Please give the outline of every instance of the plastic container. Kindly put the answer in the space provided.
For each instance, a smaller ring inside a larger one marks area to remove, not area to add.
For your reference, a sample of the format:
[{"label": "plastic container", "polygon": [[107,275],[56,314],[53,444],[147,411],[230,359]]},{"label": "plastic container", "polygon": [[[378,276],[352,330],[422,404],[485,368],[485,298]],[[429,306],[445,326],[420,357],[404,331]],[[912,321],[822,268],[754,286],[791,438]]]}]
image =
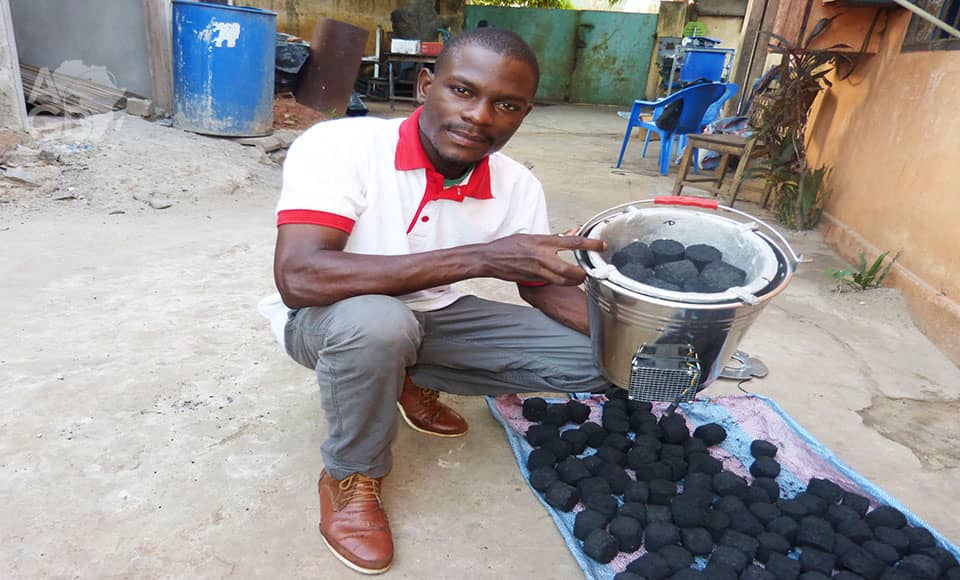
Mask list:
[{"label": "plastic container", "polygon": [[224,6],[184,0],[173,0],[173,32],[174,126],[197,133],[236,137],[269,135],[273,129],[273,103],[276,44],[276,13],[255,8]]}]

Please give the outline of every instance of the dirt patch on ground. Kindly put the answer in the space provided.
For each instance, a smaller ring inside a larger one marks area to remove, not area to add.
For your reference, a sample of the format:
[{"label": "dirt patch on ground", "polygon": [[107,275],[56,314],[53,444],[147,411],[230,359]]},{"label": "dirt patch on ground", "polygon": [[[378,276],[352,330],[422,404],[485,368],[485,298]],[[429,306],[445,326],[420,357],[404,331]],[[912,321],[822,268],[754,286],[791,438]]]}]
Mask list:
[{"label": "dirt patch on ground", "polygon": [[957,444],[960,439],[960,423],[956,420],[960,411],[960,400],[946,401],[924,401],[912,399],[895,399],[879,396],[874,398],[870,407],[859,411],[865,425],[871,427],[885,437],[909,448],[921,462],[925,469],[937,470],[960,467],[960,448]]},{"label": "dirt patch on ground", "polygon": [[326,119],[325,115],[307,106],[298,103],[295,98],[290,92],[275,96],[274,105],[274,127],[280,129],[288,129],[301,130],[306,129],[317,123]]}]

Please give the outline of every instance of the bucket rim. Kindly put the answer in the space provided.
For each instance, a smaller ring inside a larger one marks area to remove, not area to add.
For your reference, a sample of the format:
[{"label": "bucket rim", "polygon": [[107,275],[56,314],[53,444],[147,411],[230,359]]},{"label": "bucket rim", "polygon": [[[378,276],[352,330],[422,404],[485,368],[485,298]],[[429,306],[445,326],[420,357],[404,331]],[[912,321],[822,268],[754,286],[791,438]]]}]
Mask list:
[{"label": "bucket rim", "polygon": [[193,0],[171,0],[172,4],[177,5],[184,5],[223,10],[229,10],[277,17],[278,13],[273,11],[254,7],[240,6],[235,6],[215,4]]}]

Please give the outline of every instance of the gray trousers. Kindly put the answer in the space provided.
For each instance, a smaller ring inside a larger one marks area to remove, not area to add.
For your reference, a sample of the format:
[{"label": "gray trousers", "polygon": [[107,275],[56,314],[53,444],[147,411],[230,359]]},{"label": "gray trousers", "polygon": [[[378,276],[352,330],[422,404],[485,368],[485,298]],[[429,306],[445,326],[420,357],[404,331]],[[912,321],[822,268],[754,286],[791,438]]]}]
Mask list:
[{"label": "gray trousers", "polygon": [[474,296],[465,296],[446,308],[430,312],[414,312],[397,298],[379,295],[367,295],[350,298],[326,307],[313,307],[292,311],[285,329],[285,345],[291,358],[316,372],[329,433],[321,450],[326,470],[337,480],[357,472],[373,477],[386,476],[392,465],[391,444],[397,432],[398,414],[396,406],[405,372],[420,387],[463,395],[479,395],[542,391],[575,392],[599,390],[608,384],[594,364],[589,338],[552,320],[537,309],[485,300]]}]

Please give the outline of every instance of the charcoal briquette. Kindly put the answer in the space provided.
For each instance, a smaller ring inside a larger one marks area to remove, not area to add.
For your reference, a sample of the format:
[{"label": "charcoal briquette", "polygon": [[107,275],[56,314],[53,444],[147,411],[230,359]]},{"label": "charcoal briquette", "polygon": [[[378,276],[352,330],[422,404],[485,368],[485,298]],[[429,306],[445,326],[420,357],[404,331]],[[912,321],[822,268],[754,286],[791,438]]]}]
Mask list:
[{"label": "charcoal briquette", "polygon": [[846,536],[838,533],[835,536],[833,553],[839,558],[852,549],[856,548],[859,546]]},{"label": "charcoal briquette", "polygon": [[693,433],[693,437],[702,441],[704,445],[709,446],[717,445],[726,439],[727,433],[725,429],[720,425],[716,423],[707,423],[696,428]]},{"label": "charcoal briquette", "polygon": [[944,580],[960,580],[960,566],[954,567],[946,571],[943,576]]},{"label": "charcoal briquette", "polygon": [[806,491],[809,493],[819,497],[832,504],[840,502],[843,497],[844,491],[841,487],[831,480],[819,478],[811,478],[808,483]]},{"label": "charcoal briquette", "polygon": [[608,526],[608,531],[617,541],[619,551],[629,553],[636,551],[642,543],[643,529],[641,524],[638,520],[622,515],[618,515],[611,520]]},{"label": "charcoal briquette", "polygon": [[861,576],[867,580],[878,580],[880,576],[885,570],[885,564],[864,549],[857,547],[849,551],[842,556],[838,558],[838,566]]},{"label": "charcoal briquette", "polygon": [[622,467],[609,463],[599,469],[598,476],[604,479],[608,484],[613,494],[620,495],[624,492],[628,484],[632,482],[631,478],[627,474]]},{"label": "charcoal briquette", "polygon": [[570,412],[566,404],[549,404],[547,408],[543,413],[542,418],[542,423],[561,426],[570,421]]},{"label": "charcoal briquette", "polygon": [[584,541],[593,530],[604,528],[611,519],[598,511],[587,508],[576,514],[574,522],[573,534],[578,540]]},{"label": "charcoal briquette", "polygon": [[800,546],[805,547],[809,546],[829,552],[833,551],[834,537],[835,533],[831,525],[824,519],[814,516],[807,516],[800,520],[795,542]]},{"label": "charcoal briquette", "polygon": [[650,414],[652,410],[652,403],[648,401],[644,401],[633,399],[627,399],[627,408],[628,412],[631,417],[635,414]]},{"label": "charcoal briquette", "polygon": [[686,488],[681,492],[683,496],[696,501],[708,507],[712,504],[716,497],[712,491],[704,489],[692,488],[691,489]]},{"label": "charcoal briquette", "polygon": [[561,481],[572,485],[576,485],[581,480],[592,477],[589,471],[580,459],[571,455],[560,461],[556,468]]},{"label": "charcoal briquette", "polygon": [[702,438],[692,437],[683,444],[684,453],[684,457],[692,453],[703,452],[707,452],[707,448],[708,446]]},{"label": "charcoal briquette", "polygon": [[583,547],[584,553],[596,561],[603,564],[609,563],[618,554],[617,540],[609,533],[602,529],[595,529],[589,534],[584,542]]},{"label": "charcoal briquette", "polygon": [[597,449],[601,448],[604,442],[609,435],[608,431],[601,427],[597,430],[592,430],[588,433],[587,446],[593,448]]},{"label": "charcoal briquette", "polygon": [[638,425],[631,425],[631,427],[637,435],[648,436],[661,440],[663,436],[663,432],[658,422],[656,420],[652,422],[645,421]]},{"label": "charcoal briquette", "polygon": [[649,519],[650,512],[648,508],[648,523],[644,535],[644,544],[647,550],[655,552],[660,551],[664,546],[678,544],[680,543],[680,531],[678,527],[672,523],[660,522],[650,522]]},{"label": "charcoal briquette", "polygon": [[909,574],[913,577],[919,580],[933,580],[937,578],[941,571],[935,559],[923,554],[910,554],[901,560],[899,566],[900,570]]},{"label": "charcoal briquette", "polygon": [[656,479],[649,482],[649,503],[661,505],[669,505],[672,498],[677,495],[677,487],[676,483],[667,479]]},{"label": "charcoal briquette", "polygon": [[765,529],[763,525],[749,510],[746,509],[729,513],[730,519],[730,528],[745,534],[756,536]]},{"label": "charcoal briquette", "polygon": [[647,244],[639,241],[634,241],[620,249],[612,255],[610,263],[619,268],[628,263],[638,263],[642,265],[649,266],[653,266],[653,254]]},{"label": "charcoal briquette", "polygon": [[658,239],[650,244],[648,248],[652,251],[654,265],[657,265],[682,259],[683,257],[685,248],[680,242],[670,239]]},{"label": "charcoal briquette", "polygon": [[921,551],[922,555],[926,555],[936,560],[941,570],[941,573],[958,566],[958,562],[952,553],[939,546],[933,546],[935,547],[926,548]]},{"label": "charcoal briquette", "polygon": [[861,516],[853,509],[846,505],[839,504],[829,505],[824,517],[835,529],[843,521],[860,519]]},{"label": "charcoal briquette", "polygon": [[862,544],[862,548],[884,563],[889,566],[895,564],[900,558],[900,554],[892,546],[876,540],[867,540]]},{"label": "charcoal briquette", "polygon": [[659,443],[659,426],[657,423],[657,419],[652,413],[646,412],[635,412],[629,416],[629,422],[631,431],[639,434],[653,431],[656,435],[651,437]]},{"label": "charcoal briquette", "polygon": [[562,440],[558,435],[543,442],[542,449],[552,451],[558,462],[564,459],[572,453],[572,446],[569,442]]},{"label": "charcoal briquette", "polygon": [[729,529],[730,523],[730,518],[726,513],[716,510],[712,510],[708,513],[707,524],[707,529],[716,543],[721,539],[723,534]]},{"label": "charcoal briquette", "polygon": [[657,552],[663,556],[671,570],[674,574],[685,568],[689,568],[693,563],[693,556],[688,550],[678,545],[666,545]]},{"label": "charcoal briquette", "polygon": [[804,572],[818,572],[827,576],[832,575],[836,562],[836,557],[834,554],[813,548],[804,548],[801,553],[799,560],[801,568]]},{"label": "charcoal briquette", "polygon": [[712,262],[719,261],[722,259],[722,253],[715,247],[705,244],[693,244],[685,248],[684,257],[694,263],[698,269],[703,269],[703,267]]},{"label": "charcoal briquette", "polygon": [[707,526],[708,506],[699,501],[690,498],[685,495],[680,495],[672,498],[670,503],[673,522],[681,528],[695,528]]},{"label": "charcoal briquette", "polygon": [[657,479],[663,479],[668,480],[672,475],[672,470],[669,465],[659,461],[653,463],[642,465],[634,469],[637,481],[651,481]]},{"label": "charcoal briquette", "polygon": [[762,478],[755,478],[750,486],[760,488],[766,491],[770,502],[776,502],[780,497],[781,490],[779,485],[774,478],[770,478],[760,477]]},{"label": "charcoal briquette", "polygon": [[771,457],[765,456],[761,456],[754,461],[750,467],[750,473],[755,477],[759,477],[776,478],[782,469],[779,463]]},{"label": "charcoal briquette", "polygon": [[602,465],[607,463],[601,458],[596,456],[596,453],[583,458],[584,464],[594,477],[599,471]]},{"label": "charcoal briquette", "polygon": [[746,554],[735,548],[727,546],[718,546],[710,556],[710,563],[716,563],[728,566],[736,570],[738,574],[744,570],[750,562],[750,558]]},{"label": "charcoal briquette", "polygon": [[749,535],[730,529],[722,537],[719,544],[736,548],[752,558],[755,557],[759,547],[759,541],[756,537]]},{"label": "charcoal briquette", "polygon": [[747,482],[741,477],[729,471],[724,470],[718,473],[713,476],[713,490],[720,496],[732,496],[741,497],[746,493],[748,486]]},{"label": "charcoal briquette", "polygon": [[928,529],[921,527],[905,527],[902,532],[908,537],[909,543],[909,550],[912,552],[917,552],[925,548],[936,546],[936,541],[933,535]]},{"label": "charcoal briquette", "polygon": [[866,580],[858,574],[851,572],[847,570],[841,570],[838,572],[833,577],[834,580]]},{"label": "charcoal briquette", "polygon": [[778,507],[772,504],[768,503],[757,502],[750,505],[749,509],[758,520],[765,526],[775,519],[780,517],[781,513]]},{"label": "charcoal briquette", "polygon": [[690,436],[686,422],[682,416],[678,414],[665,415],[660,419],[659,424],[663,432],[663,439],[664,443],[683,444]]},{"label": "charcoal briquette", "polygon": [[700,273],[696,265],[691,260],[682,259],[657,265],[654,269],[655,276],[661,280],[675,285],[682,286],[690,281],[697,280]]},{"label": "charcoal briquette", "polygon": [[765,564],[766,569],[775,575],[778,580],[796,580],[801,571],[801,567],[800,562],[780,553],[772,552]]},{"label": "charcoal briquette", "polygon": [[705,580],[704,572],[693,568],[685,568],[677,572],[670,577],[670,580]]},{"label": "charcoal briquette", "polygon": [[694,472],[687,475],[683,482],[685,491],[693,489],[701,489],[703,490],[712,491],[712,475],[700,472]]},{"label": "charcoal briquette", "polygon": [[826,513],[829,505],[826,501],[819,497],[808,492],[802,492],[795,495],[794,499],[800,502],[807,510],[811,515],[822,516]]},{"label": "charcoal briquette", "polygon": [[631,469],[637,470],[648,464],[658,461],[659,457],[657,450],[650,446],[644,445],[636,445],[627,452],[627,463]]},{"label": "charcoal briquette", "polygon": [[525,437],[529,444],[536,447],[540,446],[546,441],[558,435],[558,431],[555,425],[535,424],[529,427],[526,432]]},{"label": "charcoal briquette", "polygon": [[670,574],[670,569],[665,559],[657,553],[649,551],[626,566],[626,570],[641,576],[649,580],[665,580]]},{"label": "charcoal briquette", "polygon": [[735,496],[722,496],[714,504],[715,509],[729,514],[738,511],[746,510],[747,508],[743,501],[739,498]]},{"label": "charcoal briquette", "polygon": [[629,572],[624,571],[614,575],[613,580],[648,580],[643,577],[639,575]]},{"label": "charcoal briquette", "polygon": [[849,507],[858,513],[860,517],[865,516],[870,505],[869,499],[861,495],[849,491],[843,493],[842,505]]},{"label": "charcoal briquette", "polygon": [[530,483],[533,488],[541,492],[545,492],[553,482],[557,481],[559,478],[557,471],[551,466],[542,466],[535,469],[530,472]]},{"label": "charcoal briquette", "polygon": [[738,580],[739,578],[737,571],[728,565],[716,562],[711,560],[704,569],[705,576],[710,580]]},{"label": "charcoal briquette", "polygon": [[688,472],[699,472],[713,475],[719,473],[723,468],[722,462],[706,453],[692,453],[687,456]]},{"label": "charcoal briquette", "polygon": [[664,465],[668,466],[670,470],[670,475],[666,478],[672,481],[679,481],[687,475],[688,471],[688,463],[679,457],[667,457],[660,460]]},{"label": "charcoal briquette", "polygon": [[795,499],[780,499],[775,503],[784,515],[793,518],[798,521],[811,514],[803,503]]},{"label": "charcoal briquette", "polygon": [[902,528],[907,524],[906,519],[902,512],[890,506],[880,506],[866,514],[864,521],[872,528],[883,527]]},{"label": "charcoal briquette", "polygon": [[580,426],[579,430],[585,433],[589,436],[593,433],[603,430],[600,424],[592,421],[587,421]]},{"label": "charcoal briquette", "polygon": [[524,418],[532,422],[539,422],[541,419],[548,406],[547,402],[543,398],[537,397],[531,397],[524,400],[522,406],[522,413]]},{"label": "charcoal briquette", "polygon": [[604,462],[622,467],[626,465],[626,454],[611,447],[602,446],[597,450],[596,455],[601,458]]},{"label": "charcoal briquette", "polygon": [[579,480],[576,484],[581,497],[583,498],[597,494],[604,494],[608,495],[612,494],[612,490],[607,482],[603,477],[593,476]]},{"label": "charcoal briquette", "polygon": [[811,571],[801,573],[797,580],[830,580],[830,576],[819,572]]},{"label": "charcoal briquette", "polygon": [[619,503],[614,495],[606,494],[597,494],[588,496],[582,499],[585,507],[595,510],[611,518],[615,516],[619,507]]},{"label": "charcoal briquette", "polygon": [[874,537],[879,541],[889,545],[895,549],[901,555],[908,553],[910,549],[910,543],[909,538],[903,530],[881,526],[874,530]]},{"label": "charcoal briquette", "polygon": [[[605,392],[608,399],[603,406],[603,411],[605,412],[610,411],[627,413],[629,408],[628,402],[629,398],[628,392],[617,387],[613,387]],[[624,392],[624,395],[619,394]]]},{"label": "charcoal briquette", "polygon": [[642,283],[649,283],[649,281],[654,279],[655,274],[653,269],[638,263],[628,263],[617,269],[623,276]]},{"label": "charcoal briquette", "polygon": [[611,414],[606,412],[602,417],[602,426],[609,432],[624,435],[630,431],[630,426],[628,418],[624,415],[617,413]]},{"label": "charcoal briquette", "polygon": [[647,523],[648,525],[655,522],[660,523],[672,523],[672,514],[670,506],[654,504],[646,504],[647,512]]},{"label": "charcoal briquette", "polygon": [[854,520],[845,520],[839,523],[836,529],[837,532],[845,536],[858,545],[868,540],[873,538],[873,532],[869,525],[864,521],[860,519]]},{"label": "charcoal briquette", "polygon": [[684,291],[682,285],[675,284],[659,278],[653,277],[644,282],[647,284],[661,289],[668,290],[678,292]]},{"label": "charcoal briquette", "polygon": [[638,502],[626,502],[618,509],[618,514],[632,518],[638,521],[644,527],[647,523],[647,507],[645,504]]},{"label": "charcoal briquette", "polygon": [[647,503],[649,500],[649,482],[639,481],[632,481],[628,483],[623,492],[623,498],[625,502],[632,502]]},{"label": "charcoal briquette", "polygon": [[773,520],[766,525],[766,530],[780,535],[787,539],[791,544],[794,542],[799,525],[793,518],[783,515]]},{"label": "charcoal briquette", "polygon": [[757,535],[758,546],[755,558],[762,563],[766,563],[771,553],[776,553],[785,554],[790,551],[793,544],[779,534],[765,531]]},{"label": "charcoal briquette", "polygon": [[771,503],[768,495],[766,491],[755,487],[748,487],[742,498],[746,505],[750,506],[756,503],[762,503],[767,504]]},{"label": "charcoal briquette", "polygon": [[686,454],[683,445],[670,443],[662,443],[660,450],[660,454],[661,458],[666,458],[670,457],[683,459]]},{"label": "charcoal briquette", "polygon": [[619,400],[626,401],[629,397],[628,392],[624,389],[612,385],[606,389],[603,394],[607,397],[608,403],[614,401]]},{"label": "charcoal briquette", "polygon": [[571,453],[574,455],[578,455],[584,452],[587,446],[587,442],[589,438],[587,434],[577,429],[567,429],[561,433],[560,438],[571,445]]},{"label": "charcoal briquette", "polygon": [[583,424],[588,420],[591,410],[590,406],[575,400],[571,400],[566,403],[570,417],[570,421],[577,424]]},{"label": "charcoal briquette", "polygon": [[712,536],[706,528],[692,527],[694,528],[681,528],[681,540],[684,547],[694,555],[708,555],[712,550],[714,546],[714,542]]},{"label": "charcoal briquette", "polygon": [[570,511],[578,502],[580,498],[576,488],[561,481],[556,481],[549,486],[545,495],[545,499],[548,504],[561,511]]},{"label": "charcoal briquette", "polygon": [[777,447],[773,444],[765,440],[753,440],[750,447],[751,454],[754,458],[765,457],[775,457],[777,453]]},{"label": "charcoal briquette", "polygon": [[746,279],[746,272],[726,262],[721,261],[709,263],[705,266],[699,276],[699,282],[702,288],[707,292],[723,292],[730,288],[743,285]]},{"label": "charcoal briquette", "polygon": [[612,447],[617,450],[624,453],[628,452],[633,446],[633,441],[624,435],[619,433],[611,433],[604,441],[603,446]]},{"label": "charcoal briquette", "polygon": [[553,468],[557,461],[555,453],[548,449],[544,448],[536,448],[528,456],[526,464],[527,469],[531,472],[539,468],[544,467]]},{"label": "charcoal briquette", "polygon": [[[881,575],[880,580],[913,580],[913,577],[909,574],[901,570],[894,568],[889,568]],[[952,580],[947,578],[946,580]]]},{"label": "charcoal briquette", "polygon": [[761,566],[754,564],[749,564],[740,576],[740,580],[778,580],[776,575]]}]

